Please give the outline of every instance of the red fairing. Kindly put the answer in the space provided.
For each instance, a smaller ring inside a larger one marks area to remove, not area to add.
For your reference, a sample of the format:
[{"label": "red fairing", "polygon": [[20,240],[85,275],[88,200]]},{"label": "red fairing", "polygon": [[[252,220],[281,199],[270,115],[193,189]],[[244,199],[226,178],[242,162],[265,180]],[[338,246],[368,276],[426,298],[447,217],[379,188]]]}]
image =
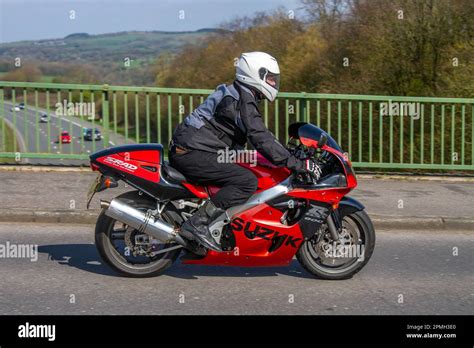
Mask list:
[{"label": "red fairing", "polygon": [[323,190],[308,190],[300,188],[291,190],[287,195],[298,198],[313,200],[324,202],[331,204],[337,204],[347,193],[352,190],[348,188],[330,188]]},{"label": "red fairing", "polygon": [[268,189],[276,185],[287,178],[291,174],[290,170],[284,167],[278,167],[272,164],[272,163],[259,153],[257,153],[257,165],[252,166],[250,163],[237,163],[241,166],[250,170],[257,177],[258,181],[258,187],[257,192]]},{"label": "red fairing", "polygon": [[191,184],[186,182],[182,182],[181,184],[187,188],[190,191],[198,198],[205,199],[209,198],[208,192],[207,191],[205,187]]},{"label": "red fairing", "polygon": [[[160,155],[159,151],[151,150],[143,150],[145,151],[122,152],[108,155],[98,158],[97,162],[110,167],[133,175],[152,182],[158,182],[160,178],[159,175],[159,165]],[[152,167],[156,168],[155,172],[143,168],[143,166],[151,168]]]},{"label": "red fairing", "polygon": [[118,153],[121,155],[125,157],[130,158],[130,160],[135,160],[144,162],[148,162],[150,164],[154,164],[158,165],[160,162],[160,152],[155,150],[144,150],[140,151],[135,151]]},{"label": "red fairing", "polygon": [[[343,165],[347,182],[350,189],[357,187],[357,181],[355,175],[351,169],[352,165],[346,154],[344,154],[337,150],[327,145],[322,146],[322,150],[327,151],[335,155],[340,161]],[[308,138],[301,137],[300,139],[301,143],[305,145],[305,146],[317,148],[318,146],[318,141]]]},{"label": "red fairing", "polygon": [[347,187],[351,189],[355,188],[357,185],[357,180],[355,175],[352,169],[352,165],[346,154],[344,154],[337,150],[333,148],[326,145],[322,147],[322,150],[327,151],[333,154],[340,160],[343,165],[347,182],[348,186]]},{"label": "red fairing", "polygon": [[[188,264],[223,265],[246,267],[255,266],[277,266],[288,265],[291,261],[303,240],[302,234],[298,224],[289,226],[279,223],[283,213],[266,204],[261,204],[234,217],[230,225],[234,233],[236,242],[238,249],[228,252],[219,252],[209,251],[204,259],[196,260],[187,260],[182,262]],[[275,238],[280,238],[283,240],[281,245],[273,252],[269,252],[272,242]],[[253,239],[248,236],[252,231],[257,234]]]},{"label": "red fairing", "polygon": [[[257,177],[258,181],[258,187],[256,193],[270,188],[276,185],[287,178],[291,174],[290,170],[284,167],[278,167],[274,165],[263,156],[259,153],[257,153],[257,165],[253,166],[249,163],[238,162],[237,164],[249,170]],[[207,187],[210,196],[213,197],[220,189],[220,187],[211,185]]]}]

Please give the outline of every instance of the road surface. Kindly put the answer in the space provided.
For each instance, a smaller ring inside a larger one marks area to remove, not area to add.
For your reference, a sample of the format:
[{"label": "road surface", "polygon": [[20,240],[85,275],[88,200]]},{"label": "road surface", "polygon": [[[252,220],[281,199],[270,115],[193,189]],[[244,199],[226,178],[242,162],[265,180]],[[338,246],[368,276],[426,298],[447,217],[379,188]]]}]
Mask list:
[{"label": "road surface", "polygon": [[0,314],[286,314],[472,314],[474,310],[474,282],[473,267],[474,233],[451,231],[433,233],[426,231],[378,231],[376,250],[368,265],[352,279],[343,281],[327,281],[315,279],[301,268],[296,260],[288,267],[268,268],[242,268],[181,265],[179,261],[162,276],[148,279],[131,279],[118,276],[102,263],[93,244],[93,226],[85,225],[31,224],[0,223],[0,244],[11,243],[37,244],[39,248],[39,260],[0,258]]}]

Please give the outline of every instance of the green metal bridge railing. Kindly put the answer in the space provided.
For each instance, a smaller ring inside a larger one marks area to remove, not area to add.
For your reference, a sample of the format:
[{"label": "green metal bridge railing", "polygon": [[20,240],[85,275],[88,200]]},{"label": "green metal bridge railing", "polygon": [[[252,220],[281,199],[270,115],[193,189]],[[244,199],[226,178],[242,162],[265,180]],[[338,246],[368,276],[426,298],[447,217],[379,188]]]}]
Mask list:
[{"label": "green metal bridge railing", "polygon": [[[8,82],[0,82],[0,158],[40,158],[87,159],[89,154],[100,148],[125,143],[157,142],[167,144],[175,126],[210,94],[213,90],[118,86]],[[474,98],[443,98],[355,95],[302,93],[280,93],[274,103],[262,102],[261,111],[265,124],[283,142],[288,141],[287,128],[292,122],[299,121],[311,122],[328,131],[348,154],[355,167],[370,168],[452,170],[474,170]],[[79,132],[81,128],[100,128],[104,140],[87,142]],[[66,130],[75,137],[72,145],[55,143],[58,133]],[[77,110],[93,103],[95,111],[93,117]],[[58,112],[59,104],[72,106],[74,110],[69,114]],[[17,129],[13,132],[14,142],[8,146],[5,132]],[[50,122],[41,125],[41,113],[50,114]],[[19,111],[11,106],[24,102],[25,108]]]}]

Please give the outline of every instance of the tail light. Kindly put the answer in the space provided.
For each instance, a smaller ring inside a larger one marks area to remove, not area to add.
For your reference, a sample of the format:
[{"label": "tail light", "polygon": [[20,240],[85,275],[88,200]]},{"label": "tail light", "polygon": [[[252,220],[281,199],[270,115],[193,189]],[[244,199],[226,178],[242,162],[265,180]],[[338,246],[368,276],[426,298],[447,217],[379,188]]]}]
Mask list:
[{"label": "tail light", "polygon": [[116,179],[112,177],[103,175],[100,180],[100,185],[97,190],[97,192],[100,192],[104,190],[109,188],[113,188],[118,187],[118,183]]}]

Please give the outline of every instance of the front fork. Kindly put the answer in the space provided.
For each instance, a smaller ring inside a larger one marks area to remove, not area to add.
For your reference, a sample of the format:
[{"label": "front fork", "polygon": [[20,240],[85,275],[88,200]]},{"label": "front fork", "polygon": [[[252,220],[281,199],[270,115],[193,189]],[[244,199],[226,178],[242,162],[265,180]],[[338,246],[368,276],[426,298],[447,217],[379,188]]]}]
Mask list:
[{"label": "front fork", "polygon": [[328,230],[329,230],[331,237],[334,241],[338,241],[339,239],[339,235],[342,229],[342,223],[339,212],[338,210],[334,210],[328,215],[327,222]]}]

